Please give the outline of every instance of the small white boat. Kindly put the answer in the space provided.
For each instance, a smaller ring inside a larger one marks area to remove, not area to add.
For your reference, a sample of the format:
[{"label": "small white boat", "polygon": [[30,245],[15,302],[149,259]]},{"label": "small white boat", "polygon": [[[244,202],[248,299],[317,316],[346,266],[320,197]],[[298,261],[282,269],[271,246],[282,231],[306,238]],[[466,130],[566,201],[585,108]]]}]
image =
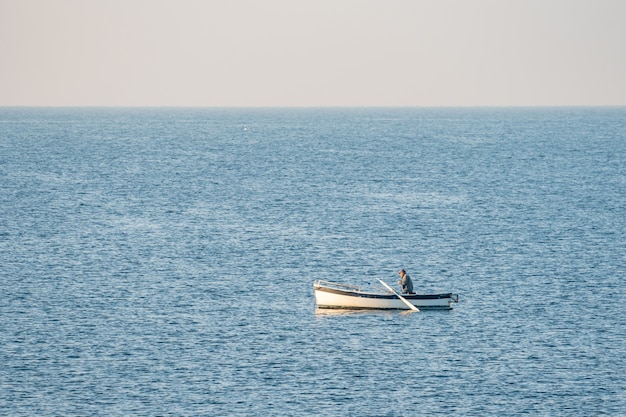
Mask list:
[{"label": "small white boat", "polygon": [[[373,292],[363,291],[360,287],[335,283],[327,281],[318,280],[314,282],[315,298],[318,308],[343,309],[391,309],[408,310],[409,308],[398,296],[390,292]],[[402,297],[419,309],[435,309],[448,310],[452,309],[451,304],[458,303],[458,294],[448,293],[441,294],[401,294]]]}]

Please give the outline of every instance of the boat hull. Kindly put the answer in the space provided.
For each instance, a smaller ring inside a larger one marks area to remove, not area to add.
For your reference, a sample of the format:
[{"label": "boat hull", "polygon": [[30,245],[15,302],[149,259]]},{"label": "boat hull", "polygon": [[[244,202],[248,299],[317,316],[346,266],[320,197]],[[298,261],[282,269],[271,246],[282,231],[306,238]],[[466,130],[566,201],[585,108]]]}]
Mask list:
[{"label": "boat hull", "polygon": [[[407,310],[410,308],[405,304],[396,296],[392,294],[388,294],[364,292],[355,287],[339,288],[343,286],[331,286],[316,282],[314,285],[316,303],[319,308],[342,309],[374,309],[397,310]],[[448,310],[452,309],[452,303],[458,302],[458,294],[446,293],[444,294],[401,294],[404,298],[419,309],[437,309]]]}]

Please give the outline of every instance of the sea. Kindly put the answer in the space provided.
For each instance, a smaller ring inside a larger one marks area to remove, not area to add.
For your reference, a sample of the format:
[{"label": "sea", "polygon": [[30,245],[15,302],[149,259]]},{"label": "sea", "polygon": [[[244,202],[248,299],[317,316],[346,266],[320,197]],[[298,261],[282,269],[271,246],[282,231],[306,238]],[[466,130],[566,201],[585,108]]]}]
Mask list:
[{"label": "sea", "polygon": [[[623,299],[626,288],[626,107],[468,108],[13,108],[0,108],[0,416],[626,416],[626,316]],[[456,292],[460,301],[450,311],[341,311],[316,308],[312,283],[320,279],[378,291],[378,277],[399,289],[397,272],[406,268],[418,293]]]}]

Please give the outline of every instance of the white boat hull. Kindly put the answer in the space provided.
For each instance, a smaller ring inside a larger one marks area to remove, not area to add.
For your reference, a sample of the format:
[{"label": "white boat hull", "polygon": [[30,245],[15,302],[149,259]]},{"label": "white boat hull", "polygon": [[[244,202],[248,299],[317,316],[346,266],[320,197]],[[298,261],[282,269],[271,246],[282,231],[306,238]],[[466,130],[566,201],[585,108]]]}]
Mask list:
[{"label": "white boat hull", "polygon": [[[351,309],[388,309],[407,310],[410,308],[405,304],[395,295],[387,293],[381,293],[363,292],[357,287],[348,286],[321,281],[316,281],[314,285],[316,305],[320,308]],[[447,310],[452,309],[451,304],[458,302],[458,294],[446,293],[448,294],[401,294],[404,298],[419,309],[443,309]]]}]

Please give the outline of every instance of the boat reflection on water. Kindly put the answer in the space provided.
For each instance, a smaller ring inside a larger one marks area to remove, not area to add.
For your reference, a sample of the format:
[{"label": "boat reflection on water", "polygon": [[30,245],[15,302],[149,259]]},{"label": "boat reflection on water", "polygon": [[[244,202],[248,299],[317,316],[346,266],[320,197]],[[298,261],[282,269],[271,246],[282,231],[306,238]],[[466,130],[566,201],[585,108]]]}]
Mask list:
[{"label": "boat reflection on water", "polygon": [[[379,316],[377,317],[410,316],[416,313],[411,310],[367,309],[336,309],[320,308],[316,306],[314,309],[314,313],[316,317],[322,317],[359,316]],[[445,309],[447,310],[440,309],[436,310],[430,309],[432,310],[424,310],[423,312],[433,313],[434,312],[442,312],[451,313],[452,310]]]},{"label": "boat reflection on water", "polygon": [[315,315],[319,317],[330,316],[334,317],[337,316],[362,316],[369,315],[386,316],[390,316],[403,314],[410,314],[413,312],[409,310],[404,311],[400,310],[386,310],[364,309],[332,309],[315,307]]}]

